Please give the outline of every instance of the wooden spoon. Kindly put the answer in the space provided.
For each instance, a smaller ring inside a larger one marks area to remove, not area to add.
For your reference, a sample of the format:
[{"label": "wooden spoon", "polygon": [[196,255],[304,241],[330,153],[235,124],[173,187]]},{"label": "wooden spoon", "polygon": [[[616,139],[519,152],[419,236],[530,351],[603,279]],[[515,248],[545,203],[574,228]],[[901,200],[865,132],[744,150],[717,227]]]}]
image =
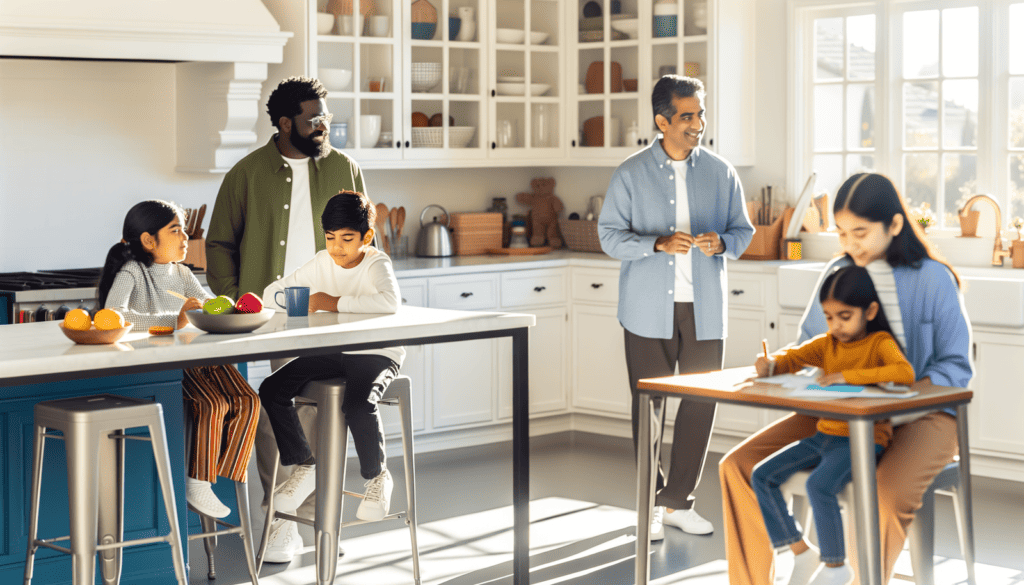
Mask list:
[{"label": "wooden spoon", "polygon": [[398,208],[393,208],[390,210],[389,219],[390,233],[393,240],[397,242],[397,235],[398,213]]},{"label": "wooden spoon", "polygon": [[378,203],[376,206],[376,210],[377,214],[375,224],[377,233],[380,237],[379,241],[383,243],[384,250],[386,254],[390,255],[390,246],[384,229],[389,217],[389,211],[386,205],[382,203]]},{"label": "wooden spoon", "polygon": [[404,206],[400,206],[398,209],[397,220],[397,226],[395,236],[400,242],[404,228],[404,224],[406,217],[406,212]]}]

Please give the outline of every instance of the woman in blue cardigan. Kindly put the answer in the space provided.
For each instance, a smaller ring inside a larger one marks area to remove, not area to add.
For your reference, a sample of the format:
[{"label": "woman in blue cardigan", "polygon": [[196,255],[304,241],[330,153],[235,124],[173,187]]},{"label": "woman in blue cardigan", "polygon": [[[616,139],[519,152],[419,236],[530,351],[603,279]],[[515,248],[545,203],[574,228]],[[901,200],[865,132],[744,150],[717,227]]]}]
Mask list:
[{"label": "woman in blue cardigan", "polygon": [[[972,336],[957,278],[951,267],[933,252],[907,214],[905,204],[890,180],[882,175],[865,173],[851,176],[838,191],[833,210],[843,255],[827,264],[816,288],[828,274],[840,267],[852,264],[868,268],[887,316],[918,378],[942,386],[966,387],[974,373],[969,353]],[[953,411],[938,411],[892,421],[896,425],[892,443],[880,460],[877,470],[883,576],[887,582],[906,539],[906,531],[931,481],[957,454],[956,420]],[[756,464],[781,448],[815,433],[815,418],[795,413],[759,431],[729,452],[720,462],[729,581],[731,585],[772,585],[774,578],[774,555],[762,518],[757,516],[758,504],[749,479]],[[803,315],[799,343],[827,330],[816,291]],[[817,552],[810,550],[798,555],[791,585],[806,584],[818,564]]]}]

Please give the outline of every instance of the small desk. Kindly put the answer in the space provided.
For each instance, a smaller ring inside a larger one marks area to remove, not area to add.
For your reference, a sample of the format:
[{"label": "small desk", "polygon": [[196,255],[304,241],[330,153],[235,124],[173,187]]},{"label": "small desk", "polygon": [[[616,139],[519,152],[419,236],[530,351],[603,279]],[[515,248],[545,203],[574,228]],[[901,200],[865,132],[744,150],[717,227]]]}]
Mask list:
[{"label": "small desk", "polygon": [[654,498],[653,462],[659,448],[652,443],[653,426],[652,398],[681,397],[702,402],[735,404],[791,411],[811,416],[845,420],[849,423],[858,558],[861,584],[882,585],[882,576],[873,431],[875,421],[897,415],[955,407],[957,412],[957,428],[960,457],[960,501],[965,533],[973,544],[967,416],[967,405],[974,395],[970,390],[918,383],[913,388],[919,395],[909,399],[855,398],[821,401],[787,397],[790,390],[777,386],[748,380],[756,376],[755,368],[751,366],[712,372],[641,380],[638,385],[640,393],[639,428],[650,430],[639,434],[638,457],[638,525],[637,530],[636,583],[646,585],[649,581],[650,515]]},{"label": "small desk", "polygon": [[512,474],[514,522],[513,585],[524,585],[529,582],[529,486],[528,329],[536,323],[533,315],[488,312],[471,312],[401,306],[397,313],[388,315],[319,313],[291,318],[279,312],[266,325],[249,334],[211,335],[191,327],[176,331],[173,337],[152,337],[145,331],[130,331],[120,342],[110,345],[75,345],[62,334],[55,322],[0,326],[0,387],[185,368],[202,365],[227,364],[258,359],[320,355],[345,351],[506,337],[512,338],[513,448]]}]

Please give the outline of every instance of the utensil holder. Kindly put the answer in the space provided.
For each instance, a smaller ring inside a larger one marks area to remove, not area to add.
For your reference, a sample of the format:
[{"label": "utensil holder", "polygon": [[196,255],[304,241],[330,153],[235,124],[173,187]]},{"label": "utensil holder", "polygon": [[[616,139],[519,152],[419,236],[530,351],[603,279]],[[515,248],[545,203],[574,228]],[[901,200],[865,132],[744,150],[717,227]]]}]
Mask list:
[{"label": "utensil holder", "polygon": [[197,269],[205,271],[207,265],[205,250],[205,237],[198,239],[192,239],[188,241],[188,248],[183,263],[193,266]]},{"label": "utensil holder", "polygon": [[[783,228],[788,222],[788,218],[792,216],[793,208],[788,208],[785,212],[774,220],[771,224],[763,225],[755,225],[755,232],[751,241],[740,259],[747,260],[779,260],[780,248],[783,232]],[[748,207],[750,215],[755,218],[760,207],[760,202],[749,202]]]},{"label": "utensil holder", "polygon": [[959,214],[958,217],[961,229],[961,237],[976,237],[977,233],[978,222],[980,217],[980,211],[971,210],[965,214],[963,213]]}]

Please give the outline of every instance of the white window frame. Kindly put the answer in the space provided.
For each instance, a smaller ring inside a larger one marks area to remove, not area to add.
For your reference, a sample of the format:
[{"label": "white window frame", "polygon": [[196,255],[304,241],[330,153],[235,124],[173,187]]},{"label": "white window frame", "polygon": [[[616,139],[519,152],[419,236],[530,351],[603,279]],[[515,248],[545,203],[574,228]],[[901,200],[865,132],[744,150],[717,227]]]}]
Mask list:
[{"label": "white window frame", "polygon": [[[789,28],[787,52],[789,57],[788,82],[791,97],[788,101],[789,187],[791,193],[798,194],[812,171],[813,137],[812,115],[814,78],[814,20],[829,17],[874,14],[876,19],[875,124],[875,170],[892,178],[902,194],[904,190],[903,164],[902,71],[901,52],[890,47],[899,47],[902,37],[902,14],[909,11],[974,6],[979,8],[979,102],[977,144],[977,193],[990,194],[999,203],[1004,219],[1002,229],[1006,229],[1011,213],[1009,156],[1023,153],[1009,147],[1008,115],[1009,109],[1009,7],[1021,0],[875,0],[844,2],[821,0],[789,0],[787,8]],[[938,153],[958,150],[944,148],[940,134]],[[934,227],[942,230],[941,221]]]}]

